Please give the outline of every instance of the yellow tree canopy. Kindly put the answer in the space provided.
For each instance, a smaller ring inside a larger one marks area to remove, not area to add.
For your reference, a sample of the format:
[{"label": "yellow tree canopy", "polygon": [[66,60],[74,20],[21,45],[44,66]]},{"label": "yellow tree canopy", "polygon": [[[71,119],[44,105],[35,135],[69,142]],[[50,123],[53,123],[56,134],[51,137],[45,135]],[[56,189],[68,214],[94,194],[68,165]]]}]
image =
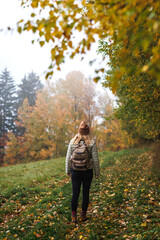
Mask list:
[{"label": "yellow tree canopy", "polygon": [[[132,65],[129,61],[131,56],[137,56],[143,51],[145,54],[150,48],[150,52],[147,64],[140,68],[136,67],[134,69],[135,72],[147,72],[160,84],[160,68],[159,64],[160,60],[160,41],[159,37],[160,27],[160,0],[133,0],[125,0],[121,1],[117,0],[81,0],[83,1],[75,0],[30,0],[21,0],[23,7],[30,6],[33,10],[26,23],[22,18],[18,23],[18,32],[26,31],[39,32],[39,43],[42,47],[47,42],[53,42],[53,46],[51,50],[51,56],[52,62],[49,68],[50,69],[46,77],[53,74],[53,69],[55,65],[60,70],[60,65],[63,61],[67,53],[72,58],[79,53],[83,54],[90,49],[92,43],[95,42],[95,37],[97,36],[101,39],[108,39],[111,45],[122,45],[119,54],[123,58],[123,63],[117,74],[113,77],[113,81],[118,78],[126,71],[132,71]],[[74,36],[78,33],[78,40],[75,41]]]}]

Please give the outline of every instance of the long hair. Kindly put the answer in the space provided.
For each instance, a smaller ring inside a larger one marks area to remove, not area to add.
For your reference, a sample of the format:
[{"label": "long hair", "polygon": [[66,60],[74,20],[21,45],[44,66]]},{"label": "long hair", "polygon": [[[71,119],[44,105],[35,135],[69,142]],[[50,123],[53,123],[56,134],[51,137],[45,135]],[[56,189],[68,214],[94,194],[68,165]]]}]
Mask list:
[{"label": "long hair", "polygon": [[92,139],[91,139],[90,135],[84,135],[79,134],[75,135],[75,137],[73,139],[73,144],[78,144],[80,140],[84,140],[87,146],[89,146],[91,142]]}]

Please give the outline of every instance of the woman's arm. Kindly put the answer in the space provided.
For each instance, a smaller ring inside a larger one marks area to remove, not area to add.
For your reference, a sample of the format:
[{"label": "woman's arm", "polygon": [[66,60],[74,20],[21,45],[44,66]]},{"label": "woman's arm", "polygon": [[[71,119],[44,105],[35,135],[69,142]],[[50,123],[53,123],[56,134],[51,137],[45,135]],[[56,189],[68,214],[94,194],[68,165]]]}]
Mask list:
[{"label": "woman's arm", "polygon": [[65,170],[67,174],[70,174],[71,170],[70,164],[71,150],[71,141],[70,141],[67,152],[65,166]]},{"label": "woman's arm", "polygon": [[100,172],[99,161],[98,152],[96,143],[95,142],[92,148],[92,157],[93,165],[96,178],[97,177],[99,177]]}]

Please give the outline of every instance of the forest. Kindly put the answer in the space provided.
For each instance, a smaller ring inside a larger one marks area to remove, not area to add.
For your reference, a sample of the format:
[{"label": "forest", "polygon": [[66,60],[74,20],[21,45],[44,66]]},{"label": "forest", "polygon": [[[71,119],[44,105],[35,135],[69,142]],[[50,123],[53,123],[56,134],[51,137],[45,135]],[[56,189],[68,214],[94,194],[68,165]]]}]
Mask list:
[{"label": "forest", "polygon": [[8,70],[5,68],[0,76],[1,82],[1,103],[0,107],[1,113],[1,139],[2,143],[1,148],[1,164],[4,165],[19,163],[65,156],[68,144],[70,140],[78,131],[78,127],[81,120],[85,119],[91,128],[91,133],[96,139],[100,152],[107,149],[115,151],[131,147],[135,142],[132,138],[122,126],[120,120],[113,118],[114,104],[114,100],[110,98],[106,91],[101,92],[96,89],[96,83],[91,79],[87,79],[81,72],[77,71],[70,72],[65,79],[60,79],[54,82],[50,82],[44,86],[37,75],[33,72],[24,77],[17,87]]}]

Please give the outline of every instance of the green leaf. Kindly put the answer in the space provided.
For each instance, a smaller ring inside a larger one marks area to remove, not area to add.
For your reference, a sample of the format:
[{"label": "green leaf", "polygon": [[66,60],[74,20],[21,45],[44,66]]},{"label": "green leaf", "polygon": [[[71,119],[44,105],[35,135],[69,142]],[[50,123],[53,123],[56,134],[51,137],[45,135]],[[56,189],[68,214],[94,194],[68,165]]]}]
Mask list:
[{"label": "green leaf", "polygon": [[45,41],[40,41],[39,43],[42,48],[45,43]]},{"label": "green leaf", "polygon": [[35,13],[31,13],[31,17],[35,17],[37,15]]},{"label": "green leaf", "polygon": [[20,26],[18,26],[17,30],[21,35],[22,29]]}]

